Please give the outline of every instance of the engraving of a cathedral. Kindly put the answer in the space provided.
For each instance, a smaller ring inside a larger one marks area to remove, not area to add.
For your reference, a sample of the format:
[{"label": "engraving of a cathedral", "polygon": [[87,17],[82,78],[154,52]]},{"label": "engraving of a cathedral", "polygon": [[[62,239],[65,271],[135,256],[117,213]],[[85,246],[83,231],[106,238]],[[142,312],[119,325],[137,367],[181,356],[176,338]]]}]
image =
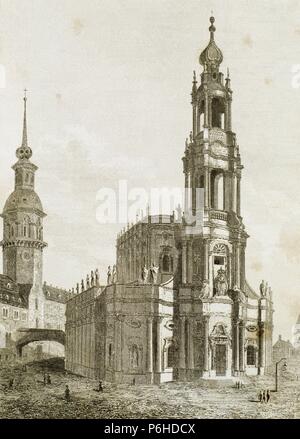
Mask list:
[{"label": "engraving of a cathedral", "polygon": [[[230,57],[222,43],[224,32],[231,31],[221,13],[210,14],[199,4],[198,24],[205,29],[206,40],[198,42],[198,60],[194,58],[194,48],[182,58],[195,66],[182,108],[172,107],[171,116],[175,134],[180,115],[188,113],[190,101],[190,125],[184,127],[188,135],[180,151],[168,143],[170,133],[159,129],[164,146],[159,157],[152,156],[150,143],[158,137],[155,127],[147,131],[147,113],[156,112],[157,124],[164,108],[156,108],[156,79],[149,80],[148,101],[143,103],[144,115],[128,115],[141,98],[145,58],[137,56],[134,69],[127,72],[123,54],[123,73],[129,83],[126,92],[116,81],[118,100],[110,106],[110,91],[98,96],[92,88],[102,81],[115,81],[116,73],[109,65],[125,42],[111,37],[112,53],[102,51],[101,39],[88,40],[91,30],[82,19],[74,18],[69,35],[61,38],[62,50],[49,43],[66,70],[67,82],[55,92],[53,117],[46,125],[58,134],[44,133],[44,125],[38,126],[43,109],[35,101],[38,90],[29,85],[23,96],[13,91],[10,82],[1,98],[14,107],[19,122],[11,129],[21,133],[13,166],[14,188],[10,177],[1,180],[4,204],[1,215],[3,226],[2,250],[3,272],[0,277],[0,418],[60,417],[73,418],[162,418],[167,412],[169,417],[187,418],[218,417],[298,417],[284,402],[285,395],[296,401],[298,353],[297,324],[293,330],[293,343],[281,339],[273,346],[274,312],[278,313],[275,286],[273,292],[266,275],[260,272],[259,263],[247,264],[247,244],[256,226],[247,227],[247,217],[243,217],[248,191],[243,186],[245,160],[244,151],[252,146],[239,144],[239,126],[245,124],[236,115],[234,96],[240,93],[234,79],[241,71],[230,72]],[[137,210],[135,217],[114,223],[100,223],[94,200],[106,206],[102,213],[122,211],[113,206],[114,197],[108,199],[92,193],[99,185],[115,187],[126,179],[131,186],[141,184],[145,176],[145,187],[163,187],[167,178],[176,173],[177,182],[181,180],[182,202],[165,212],[153,208],[153,197]],[[10,166],[14,147],[0,140],[6,151],[1,162],[1,173]],[[147,147],[143,151],[143,136],[132,132],[135,116],[142,123]],[[69,64],[72,38],[76,39],[76,48],[83,60]],[[257,268],[259,278],[247,275],[249,265]],[[104,6],[99,3],[94,11],[99,20]],[[166,52],[162,57],[163,69],[169,68]],[[268,225],[261,246],[268,246]],[[101,138],[91,135],[92,128],[104,134]],[[237,105],[249,105],[241,94]],[[83,94],[87,94],[85,106],[78,105]],[[96,150],[101,148],[101,160],[94,160]],[[10,113],[0,112],[4,125]],[[255,99],[247,112],[257,111]],[[81,131],[75,126],[85,122],[87,128]],[[241,69],[247,68],[241,51]],[[260,83],[251,83],[258,95]],[[255,53],[249,49],[246,56],[255,58]],[[50,77],[44,88],[54,86]],[[109,64],[99,65],[98,56]],[[125,119],[128,133],[120,126]],[[76,0],[76,5],[83,7],[84,1]],[[252,48],[249,38],[243,46]],[[151,58],[151,50],[145,47],[145,53]],[[110,70],[112,78],[100,71]],[[122,100],[123,92],[128,100],[125,105]],[[132,52],[128,41],[128,60]],[[98,120],[97,105],[102,116]],[[137,160],[130,158],[133,150]],[[72,94],[72,106],[67,102]]]}]

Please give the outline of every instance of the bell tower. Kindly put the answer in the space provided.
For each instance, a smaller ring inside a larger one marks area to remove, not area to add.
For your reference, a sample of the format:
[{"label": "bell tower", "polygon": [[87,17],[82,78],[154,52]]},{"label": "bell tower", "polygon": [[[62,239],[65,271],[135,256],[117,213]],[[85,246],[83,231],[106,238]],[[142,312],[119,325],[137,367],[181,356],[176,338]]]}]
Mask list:
[{"label": "bell tower", "polygon": [[28,144],[27,135],[27,98],[25,89],[24,104],[23,133],[21,146],[16,151],[17,161],[12,168],[15,173],[15,189],[8,198],[5,204],[2,215],[3,221],[3,239],[1,243],[3,251],[3,273],[19,284],[31,285],[29,312],[31,326],[36,327],[43,327],[42,297],[40,297],[42,293],[43,251],[47,244],[43,241],[43,219],[45,215],[39,196],[35,193],[35,173],[38,168],[30,160],[32,156],[32,151]]},{"label": "bell tower", "polygon": [[191,96],[192,112],[192,130],[186,142],[183,160],[183,170],[185,178],[185,209],[184,222],[178,247],[181,254],[181,271],[178,276],[178,294],[175,330],[178,349],[178,378],[183,379],[193,379],[197,377],[211,377],[239,375],[244,373],[245,367],[244,347],[246,318],[247,286],[245,275],[245,249],[248,236],[245,229],[241,215],[240,188],[242,165],[236,136],[232,129],[231,107],[232,103],[232,94],[229,70],[225,79],[220,67],[224,56],[215,41],[215,18],[210,17],[210,41],[199,57],[199,62],[203,69],[199,77],[194,71]]},{"label": "bell tower", "polygon": [[214,25],[215,19],[210,17],[210,42],[200,56],[199,61],[203,68],[198,86],[196,73],[194,72],[191,97],[192,109],[192,129],[189,140],[187,138],[183,162],[186,192],[185,211],[192,212],[197,224],[201,223],[201,229],[190,227],[185,230],[183,239],[182,278],[182,284],[200,284],[207,282],[212,298],[216,292],[214,282],[221,268],[227,278],[228,288],[237,287],[243,289],[245,282],[245,249],[248,236],[243,225],[241,214],[240,188],[242,165],[235,133],[232,130],[231,110],[232,102],[232,94],[229,71],[224,82],[224,75],[220,70],[220,66],[223,60],[223,54],[216,44],[214,36],[216,29]]}]

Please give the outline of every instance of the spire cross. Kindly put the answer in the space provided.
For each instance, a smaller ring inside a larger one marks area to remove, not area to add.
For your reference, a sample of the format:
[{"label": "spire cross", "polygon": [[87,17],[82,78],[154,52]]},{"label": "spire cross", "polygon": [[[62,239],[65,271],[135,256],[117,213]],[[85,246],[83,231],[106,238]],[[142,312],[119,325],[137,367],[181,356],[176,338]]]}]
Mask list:
[{"label": "spire cross", "polygon": [[25,87],[24,92],[24,111],[23,126],[23,130],[22,145],[23,147],[27,147],[27,114],[26,110],[27,96],[27,91],[28,91]]}]

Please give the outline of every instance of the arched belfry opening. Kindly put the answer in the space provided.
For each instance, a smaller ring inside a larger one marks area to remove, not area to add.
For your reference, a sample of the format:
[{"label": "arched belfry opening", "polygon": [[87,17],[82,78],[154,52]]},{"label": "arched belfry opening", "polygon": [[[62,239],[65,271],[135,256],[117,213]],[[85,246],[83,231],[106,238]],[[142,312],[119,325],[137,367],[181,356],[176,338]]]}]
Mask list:
[{"label": "arched belfry opening", "polygon": [[220,128],[224,130],[225,128],[225,106],[223,100],[219,98],[215,97],[212,99],[211,106],[211,124],[212,128]]},{"label": "arched belfry opening", "polygon": [[225,208],[225,193],[224,174],[222,170],[215,170],[211,172],[211,207],[218,210],[224,210]]}]

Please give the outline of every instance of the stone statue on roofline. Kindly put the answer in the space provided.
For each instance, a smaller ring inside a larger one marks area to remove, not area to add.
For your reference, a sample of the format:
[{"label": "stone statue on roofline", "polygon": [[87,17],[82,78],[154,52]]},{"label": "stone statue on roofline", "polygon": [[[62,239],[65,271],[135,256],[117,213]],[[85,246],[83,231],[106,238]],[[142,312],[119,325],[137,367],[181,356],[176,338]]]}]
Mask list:
[{"label": "stone statue on roofline", "polygon": [[112,282],[114,285],[117,281],[117,272],[116,265],[113,265],[112,278]]},{"label": "stone statue on roofline", "polygon": [[206,279],[204,279],[202,283],[202,285],[199,296],[200,299],[207,298],[210,296],[210,290],[209,281]]},{"label": "stone statue on roofline", "polygon": [[95,271],[95,285],[98,286],[99,286],[99,272],[98,267]]},{"label": "stone statue on roofline", "polygon": [[107,274],[107,285],[110,285],[112,282],[112,276],[111,267],[109,264]]},{"label": "stone statue on roofline", "polygon": [[148,275],[148,270],[146,266],[145,264],[144,267],[143,266],[141,276],[143,284],[147,283]]}]

